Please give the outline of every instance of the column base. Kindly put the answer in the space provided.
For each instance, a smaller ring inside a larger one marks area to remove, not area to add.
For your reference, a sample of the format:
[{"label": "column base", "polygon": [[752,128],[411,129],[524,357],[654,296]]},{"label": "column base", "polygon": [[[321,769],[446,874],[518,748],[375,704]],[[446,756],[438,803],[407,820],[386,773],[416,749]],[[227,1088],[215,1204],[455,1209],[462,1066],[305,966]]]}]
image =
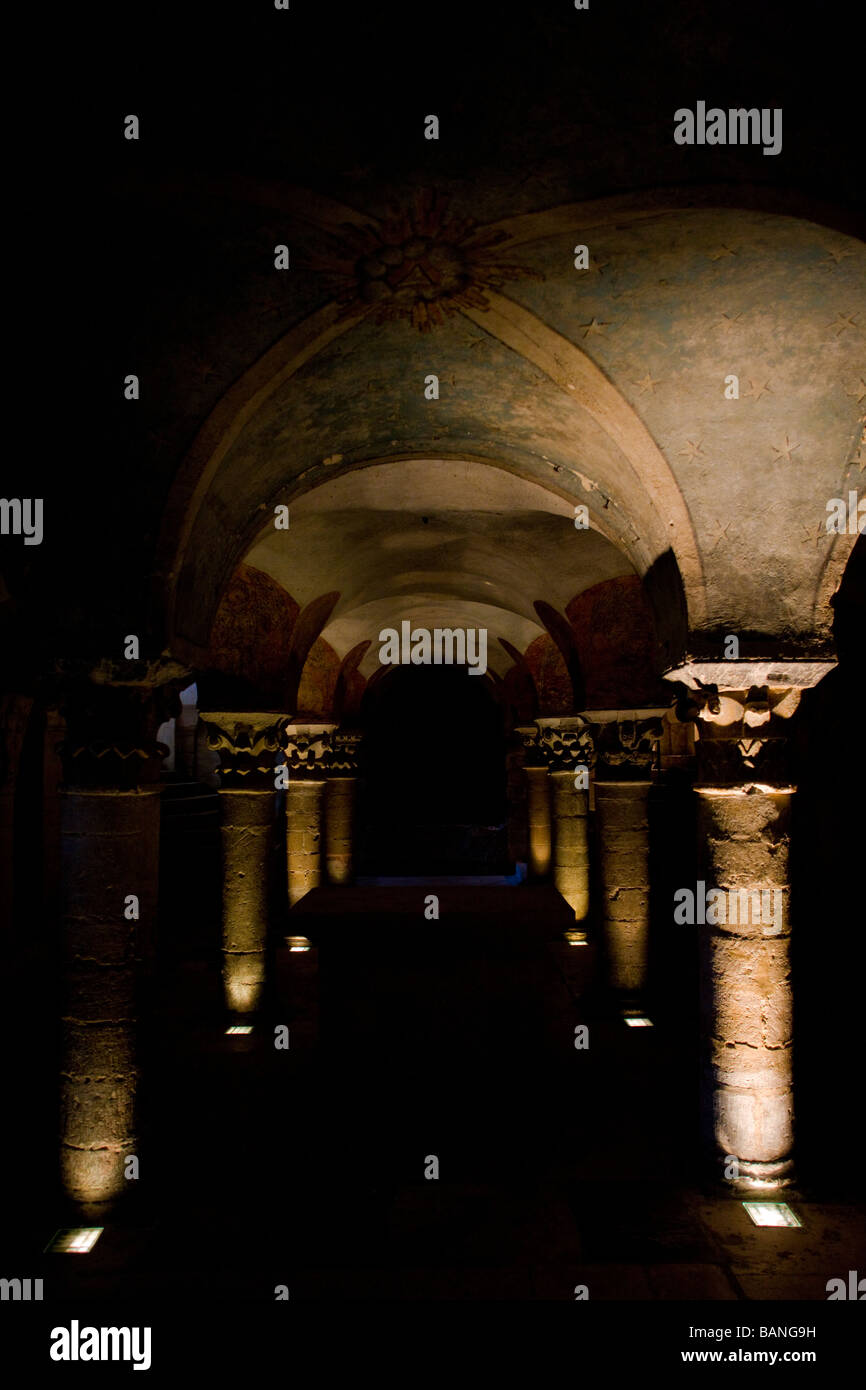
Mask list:
[{"label": "column base", "polygon": [[794,1188],[797,1183],[797,1174],[793,1157],[788,1157],[770,1162],[738,1159],[738,1174],[737,1178],[725,1176],[726,1166],[730,1164],[731,1155],[716,1151],[712,1158],[708,1158],[707,1162],[716,1172],[719,1189],[742,1198],[768,1196],[775,1192]]},{"label": "column base", "polygon": [[789,1158],[773,1162],[762,1163],[739,1160],[739,1176],[732,1184],[737,1187],[750,1190],[787,1187],[792,1185],[795,1179],[794,1159]]}]

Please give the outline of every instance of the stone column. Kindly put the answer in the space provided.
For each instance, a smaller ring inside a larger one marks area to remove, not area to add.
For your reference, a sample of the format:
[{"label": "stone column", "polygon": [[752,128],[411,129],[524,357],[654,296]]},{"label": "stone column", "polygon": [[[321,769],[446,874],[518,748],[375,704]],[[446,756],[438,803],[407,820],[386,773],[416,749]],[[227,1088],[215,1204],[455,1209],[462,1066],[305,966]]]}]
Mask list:
[{"label": "stone column", "polygon": [[0,935],[7,936],[12,931],[14,848],[14,812],[16,784],[22,746],[33,702],[32,697],[9,693],[0,696]]},{"label": "stone column", "polygon": [[88,681],[85,677],[68,687],[63,709],[67,730],[61,748],[64,781],[60,793],[60,880],[63,951],[65,958],[61,1078],[61,1174],[65,1192],[85,1210],[113,1202],[125,1189],[125,1159],[136,1151],[136,1029],[140,1000],[141,968],[154,943],[158,877],[161,750],[154,735],[166,716],[166,691],[145,684],[109,684],[105,665]]},{"label": "stone column", "polygon": [[287,726],[283,734],[284,759],[288,768],[288,784],[286,804],[286,838],[288,897],[290,908],[322,881],[323,868],[322,861],[323,820],[325,791],[334,723],[292,723]]},{"label": "stone column", "polygon": [[354,813],[357,784],[357,759],[361,733],[341,729],[334,732],[328,768],[325,797],[325,833],[327,878],[330,883],[341,885],[352,883],[353,874]]},{"label": "stone column", "polygon": [[526,825],[528,876],[531,881],[545,878],[550,872],[552,861],[552,825],[550,785],[545,757],[539,741],[539,730],[535,724],[528,726],[517,726],[514,733],[521,741],[526,792]]},{"label": "stone column", "polygon": [[586,716],[597,726],[594,794],[598,833],[602,928],[604,933],[609,985],[628,1004],[640,1005],[646,987],[649,951],[649,796],[652,770],[662,733],[663,709],[635,711],[622,710],[586,711]]},{"label": "stone column", "polygon": [[289,716],[273,712],[219,712],[206,712],[199,716],[210,748],[219,755],[223,892],[222,901],[223,977],[226,1006],[232,1014],[250,1014],[259,1007],[266,980],[270,879],[270,851],[273,844],[277,755]]},{"label": "stone column", "polygon": [[553,838],[553,876],[555,885],[572,909],[578,922],[582,922],[588,917],[590,900],[589,871],[588,800],[589,771],[594,760],[593,727],[589,720],[580,715],[543,718],[536,721],[539,729],[539,743],[547,763],[551,789]]},{"label": "stone column", "polygon": [[815,683],[830,669],[831,663],[726,661],[719,663],[691,663],[668,675],[686,685],[678,705],[679,716],[696,722],[698,819],[703,879],[695,885],[695,925],[701,939],[706,1098],[717,1162],[746,1185],[775,1186],[791,1181],[793,1170],[792,1012],[788,862],[793,787],[788,762],[789,729],[803,688]]}]

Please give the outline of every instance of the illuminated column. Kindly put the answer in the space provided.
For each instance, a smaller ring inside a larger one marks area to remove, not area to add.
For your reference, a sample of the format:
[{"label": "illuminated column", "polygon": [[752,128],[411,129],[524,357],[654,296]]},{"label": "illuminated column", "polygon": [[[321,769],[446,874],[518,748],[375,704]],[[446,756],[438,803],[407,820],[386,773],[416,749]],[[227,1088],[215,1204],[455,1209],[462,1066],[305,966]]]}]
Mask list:
[{"label": "illuminated column", "polygon": [[640,1002],[647,980],[649,938],[649,807],[650,777],[662,731],[663,710],[616,711],[586,711],[586,716],[597,725],[594,795],[598,833],[601,907],[610,988],[636,1004]]},{"label": "illuminated column", "polygon": [[15,793],[21,750],[33,702],[31,697],[5,693],[0,699],[0,934],[8,934],[12,929],[14,845],[14,815]]},{"label": "illuminated column", "polygon": [[325,831],[327,879],[332,884],[349,884],[353,877],[353,846],[355,798],[357,786],[357,755],[361,737],[360,733],[344,730],[337,730],[333,733],[331,754],[328,767],[325,797]]},{"label": "illuminated column", "polygon": [[64,709],[67,733],[61,748],[64,781],[60,793],[60,880],[63,952],[65,957],[61,1079],[61,1175],[65,1192],[82,1206],[113,1202],[125,1188],[125,1159],[136,1150],[136,1033],[141,965],[154,939],[158,884],[160,756],[155,734],[166,715],[167,692],[152,687],[108,685],[103,666],[99,684],[82,681],[70,687]]},{"label": "illuminated column", "polygon": [[523,752],[523,769],[525,777],[528,867],[528,875],[531,880],[542,879],[549,874],[552,862],[552,832],[551,793],[546,761],[540,745],[538,728],[534,725],[515,727],[515,734],[520,738]]},{"label": "illuminated column", "polygon": [[574,912],[576,921],[582,922],[588,915],[590,898],[589,875],[588,803],[589,772],[593,761],[593,726],[581,715],[538,719],[539,743],[547,763],[551,790],[553,842],[553,877],[555,885]]},{"label": "illuminated column", "polygon": [[266,979],[269,892],[270,886],[270,852],[273,841],[277,755],[288,716],[273,712],[220,712],[202,713],[200,717],[210,749],[219,755],[219,799],[221,808],[223,977],[226,1006],[234,1014],[254,1013],[260,1003]]},{"label": "illuminated column", "polygon": [[285,758],[289,772],[286,806],[286,836],[288,899],[290,908],[322,881],[322,852],[324,799],[333,732],[336,726],[332,723],[292,723],[285,729],[283,742]]},{"label": "illuminated column", "polygon": [[792,1013],[788,863],[791,809],[795,789],[788,778],[789,729],[803,688],[815,683],[830,669],[831,663],[730,661],[718,663],[691,663],[668,676],[689,686],[678,704],[679,717],[696,721],[698,772],[696,788],[703,878],[696,886],[695,918],[701,941],[707,1113],[711,1109],[714,1146],[729,1178],[735,1158],[734,1175],[747,1184],[778,1184],[790,1181],[793,1169]]}]

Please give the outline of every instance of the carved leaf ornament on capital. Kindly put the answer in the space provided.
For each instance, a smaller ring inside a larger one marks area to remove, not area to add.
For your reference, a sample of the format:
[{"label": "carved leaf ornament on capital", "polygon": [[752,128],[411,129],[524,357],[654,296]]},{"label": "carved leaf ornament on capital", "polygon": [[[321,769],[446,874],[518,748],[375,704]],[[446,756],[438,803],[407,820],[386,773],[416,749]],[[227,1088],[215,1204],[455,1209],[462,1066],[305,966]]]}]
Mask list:
[{"label": "carved leaf ornament on capital", "polygon": [[237,786],[258,784],[264,778],[272,779],[276,754],[281,746],[283,731],[289,719],[272,717],[262,720],[222,717],[218,715],[201,714],[201,722],[206,731],[208,747],[219,755],[220,763],[220,775]]},{"label": "carved leaf ornament on capital", "polygon": [[352,777],[357,775],[359,750],[362,736],[359,732],[337,731],[332,735],[331,752],[328,770],[331,776],[343,776]]},{"label": "carved leaf ornament on capital", "polygon": [[283,749],[290,776],[294,773],[311,778],[325,777],[330,769],[330,760],[332,748],[332,737],[329,731],[305,733],[289,733],[284,740]]},{"label": "carved leaf ornament on capital", "polygon": [[698,740],[698,752],[703,777],[723,782],[737,782],[753,779],[769,783],[786,783],[789,779],[785,767],[791,719],[797,709],[802,691],[796,687],[777,688],[754,685],[745,690],[720,692],[716,684],[705,684],[694,690],[685,688],[677,701],[677,718],[695,722]]},{"label": "carved leaf ornament on capital", "polygon": [[519,740],[519,746],[523,754],[523,764],[525,768],[536,769],[546,767],[546,760],[539,739],[539,732],[538,727],[534,726],[516,726],[514,732]]},{"label": "carved leaf ornament on capital", "polygon": [[653,717],[645,719],[625,719],[600,725],[597,740],[598,761],[617,767],[650,768],[654,762],[663,731],[661,718]]},{"label": "carved leaf ornament on capital", "polygon": [[573,772],[578,764],[590,767],[594,765],[596,753],[594,726],[586,722],[582,726],[571,728],[561,728],[546,726],[541,727],[538,741],[550,772]]},{"label": "carved leaf ornament on capital", "polygon": [[163,759],[170,750],[155,737],[159,726],[180,711],[180,704],[176,689],[169,684],[155,688],[81,681],[70,684],[61,699],[67,731],[59,746],[66,785],[71,786],[111,787],[131,789],[141,785],[158,782]]}]

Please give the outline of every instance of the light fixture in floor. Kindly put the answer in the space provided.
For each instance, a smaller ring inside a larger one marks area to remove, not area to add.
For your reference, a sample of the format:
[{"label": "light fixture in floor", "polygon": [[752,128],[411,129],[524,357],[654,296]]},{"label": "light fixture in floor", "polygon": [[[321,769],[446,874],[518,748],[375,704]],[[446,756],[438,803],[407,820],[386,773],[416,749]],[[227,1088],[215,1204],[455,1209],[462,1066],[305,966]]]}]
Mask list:
[{"label": "light fixture in floor", "polygon": [[52,1239],[46,1247],[44,1253],[89,1253],[93,1248],[103,1232],[103,1226],[93,1228],[64,1228],[57,1231]]},{"label": "light fixture in floor", "polygon": [[802,1223],[789,1206],[785,1203],[758,1202],[744,1201],[742,1204],[754,1224],[763,1227],[783,1227],[798,1228],[802,1227]]},{"label": "light fixture in floor", "polygon": [[644,1015],[627,1015],[623,1017],[626,1025],[630,1027],[654,1027],[651,1019]]},{"label": "light fixture in floor", "polygon": [[311,951],[311,944],[309,939],[303,936],[287,936],[286,940],[290,953],[305,952]]},{"label": "light fixture in floor", "polygon": [[584,946],[589,945],[585,931],[578,929],[568,929],[563,933],[564,939],[569,946]]},{"label": "light fixture in floor", "polygon": [[247,1035],[253,1032],[253,1025],[232,1025],[226,1028],[226,1035]]}]

